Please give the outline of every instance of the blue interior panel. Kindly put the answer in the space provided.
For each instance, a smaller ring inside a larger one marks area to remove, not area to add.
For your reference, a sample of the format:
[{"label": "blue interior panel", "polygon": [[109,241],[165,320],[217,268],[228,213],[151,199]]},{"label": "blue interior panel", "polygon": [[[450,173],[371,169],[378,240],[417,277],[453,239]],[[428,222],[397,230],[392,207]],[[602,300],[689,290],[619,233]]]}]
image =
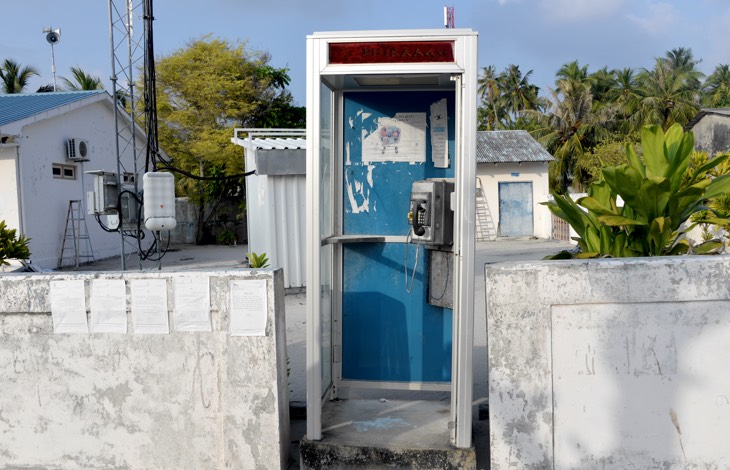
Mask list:
[{"label": "blue interior panel", "polygon": [[[353,92],[344,94],[344,117],[343,234],[348,235],[406,235],[410,227],[407,220],[412,182],[430,178],[453,177],[454,135],[454,92],[392,92]],[[452,309],[428,305],[426,292],[427,254],[423,245],[418,251],[417,268],[410,293],[406,290],[405,255],[408,248],[408,288],[415,263],[416,245],[399,243],[355,243],[343,245],[342,369],[343,379],[376,381],[447,382],[451,377]],[[431,104],[447,98],[448,146],[451,163],[448,168],[435,168],[431,160],[430,128],[426,128],[425,162],[362,162],[362,137],[378,130],[378,118],[391,118],[397,113],[425,113],[428,127]]]}]

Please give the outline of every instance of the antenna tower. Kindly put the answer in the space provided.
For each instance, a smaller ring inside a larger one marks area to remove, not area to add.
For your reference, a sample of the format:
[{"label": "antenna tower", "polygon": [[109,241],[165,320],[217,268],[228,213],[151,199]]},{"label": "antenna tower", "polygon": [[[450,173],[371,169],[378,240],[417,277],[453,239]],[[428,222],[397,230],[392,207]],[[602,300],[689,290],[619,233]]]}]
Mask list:
[{"label": "antenna tower", "polygon": [[[145,0],[109,0],[109,23],[111,54],[111,72],[112,92],[116,105],[114,110],[116,138],[117,184],[120,194],[125,186],[132,186],[135,197],[139,192],[138,182],[141,176],[141,156],[145,153],[138,146],[135,137],[135,127],[144,123],[144,105],[135,89],[134,71],[142,66],[145,57],[144,36],[139,27],[145,17]],[[121,246],[121,258],[122,270],[126,270],[125,243],[133,250],[139,250],[138,243],[140,235],[135,229],[125,231],[121,210],[118,215]],[[122,118],[125,113],[130,115],[131,119]],[[137,34],[134,33],[137,25]]]}]

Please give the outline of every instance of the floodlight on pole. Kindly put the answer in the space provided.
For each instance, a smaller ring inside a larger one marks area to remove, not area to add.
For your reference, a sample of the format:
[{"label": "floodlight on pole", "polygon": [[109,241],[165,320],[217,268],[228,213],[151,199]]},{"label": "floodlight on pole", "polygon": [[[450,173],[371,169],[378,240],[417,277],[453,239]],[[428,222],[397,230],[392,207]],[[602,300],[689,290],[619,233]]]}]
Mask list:
[{"label": "floodlight on pole", "polygon": [[55,53],[54,46],[60,41],[61,33],[61,28],[53,29],[52,26],[43,29],[43,33],[46,34],[46,38],[47,42],[51,45],[52,53],[52,65],[53,87],[54,92],[57,91],[56,78]]}]

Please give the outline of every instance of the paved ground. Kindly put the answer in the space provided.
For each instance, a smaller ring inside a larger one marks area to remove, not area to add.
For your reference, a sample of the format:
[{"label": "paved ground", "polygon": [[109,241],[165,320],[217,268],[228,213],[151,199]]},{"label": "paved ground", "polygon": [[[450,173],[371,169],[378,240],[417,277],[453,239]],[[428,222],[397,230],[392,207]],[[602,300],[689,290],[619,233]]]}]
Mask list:
[{"label": "paved ground", "polygon": [[[515,261],[536,260],[570,247],[567,243],[547,240],[525,239],[502,239],[497,241],[477,243],[475,262],[475,315],[474,338],[474,440],[477,452],[477,468],[488,468],[488,438],[487,421],[478,421],[478,405],[487,401],[487,378],[486,321],[484,301],[484,264],[491,263]],[[165,271],[176,270],[238,268],[245,267],[244,262],[246,246],[226,246],[208,245],[204,246],[183,245],[173,247],[162,260],[161,269]],[[290,291],[286,297],[287,344],[291,370],[290,379],[290,400],[302,402],[306,401],[305,382],[305,296],[302,291]],[[78,271],[108,271],[122,269],[119,257],[83,265]],[[293,452],[296,457],[297,449],[296,443],[305,431],[304,421],[292,421]],[[126,268],[131,271],[139,270],[140,265],[135,256],[129,256]],[[143,262],[140,269],[145,271],[158,269],[158,263]],[[387,398],[398,399],[398,392],[387,392]],[[291,468],[298,468],[298,463],[293,463]]]}]

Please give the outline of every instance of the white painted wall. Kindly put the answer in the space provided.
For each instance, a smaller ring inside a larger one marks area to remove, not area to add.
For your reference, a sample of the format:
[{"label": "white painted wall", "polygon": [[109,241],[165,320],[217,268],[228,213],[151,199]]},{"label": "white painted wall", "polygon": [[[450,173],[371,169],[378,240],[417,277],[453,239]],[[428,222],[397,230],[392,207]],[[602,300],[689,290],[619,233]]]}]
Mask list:
[{"label": "white painted wall", "polygon": [[730,448],[726,445],[730,429],[730,341],[730,256],[689,256],[606,260],[486,264],[485,277],[489,368],[490,469],[518,468],[594,469],[603,468],[730,468]]},{"label": "white painted wall", "polygon": [[[286,468],[289,443],[289,428],[284,290],[281,270],[239,270],[209,272],[181,273],[7,274],[0,277],[0,372],[3,378],[0,399],[0,468],[41,468],[68,469],[93,468],[164,469],[261,469]],[[82,280],[85,284],[88,313],[91,279],[125,279],[127,286],[128,333],[54,334],[49,295],[51,280]],[[164,279],[167,283],[170,334],[138,334],[132,328],[129,281],[145,279]],[[268,306],[266,336],[230,336],[229,331],[232,280],[245,284],[253,280],[265,280]],[[177,332],[173,320],[173,278],[192,277],[194,282],[209,282],[212,332]]]},{"label": "white painted wall", "polygon": [[7,228],[17,230],[18,233],[22,233],[20,217],[20,208],[18,195],[17,176],[17,147],[13,145],[0,145],[0,220],[5,220]]},{"label": "white painted wall", "polygon": [[[498,190],[500,182],[531,182],[533,189],[533,208],[534,236],[541,238],[551,238],[551,218],[549,210],[539,203],[548,201],[549,193],[548,168],[546,162],[523,162],[522,164],[512,163],[481,163],[477,164],[477,176],[481,181],[495,227],[499,227],[499,195]],[[511,175],[518,172],[518,176]]]},{"label": "white painted wall", "polygon": [[[25,235],[31,237],[30,246],[32,264],[48,269],[56,268],[70,199],[79,199],[85,207],[87,191],[93,190],[93,178],[89,175],[82,176],[83,172],[95,170],[116,171],[116,135],[112,108],[102,101],[69,111],[64,115],[41,120],[25,126],[22,131],[22,137],[16,139],[18,144],[24,229]],[[95,258],[99,259],[119,255],[120,234],[103,232],[93,216],[89,216],[84,209],[90,239]],[[90,148],[90,162],[74,163],[66,159],[66,141],[70,138],[88,139]],[[77,173],[77,180],[53,179],[52,172],[52,163],[75,164]],[[127,148],[127,154],[122,156],[129,172],[132,168],[131,150]],[[145,142],[138,140],[138,149],[143,149]]]}]

